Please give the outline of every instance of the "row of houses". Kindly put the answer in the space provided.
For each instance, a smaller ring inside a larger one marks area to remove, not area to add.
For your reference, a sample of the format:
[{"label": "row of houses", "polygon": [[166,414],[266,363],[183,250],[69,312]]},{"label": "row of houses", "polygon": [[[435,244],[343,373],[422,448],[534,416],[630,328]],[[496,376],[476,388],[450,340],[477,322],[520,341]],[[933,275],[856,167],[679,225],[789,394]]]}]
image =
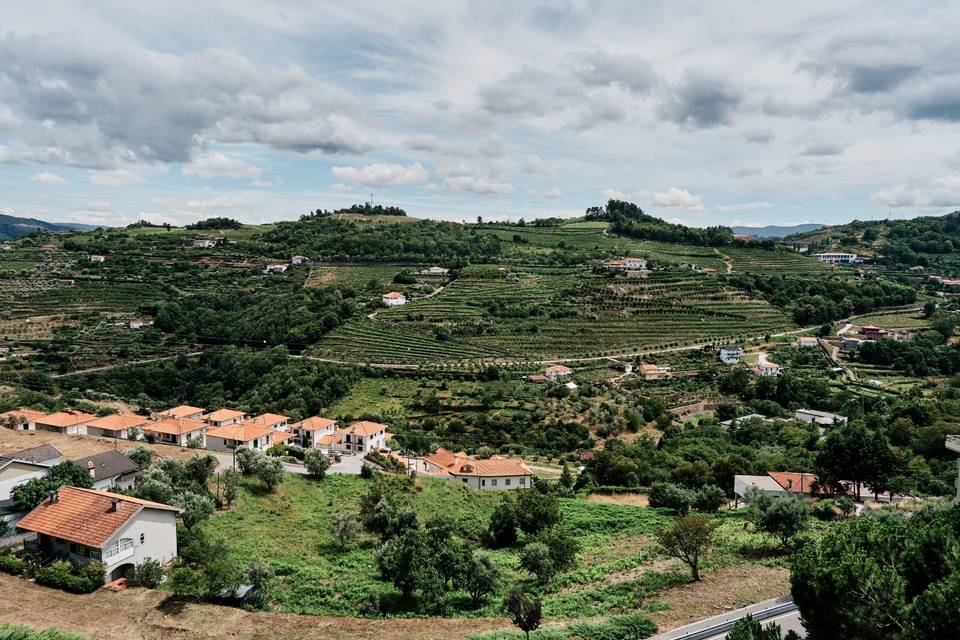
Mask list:
[{"label": "row of houses", "polygon": [[208,413],[201,407],[181,405],[161,412],[154,417],[125,413],[100,417],[79,410],[68,410],[47,414],[27,408],[20,408],[0,414],[0,423],[13,429],[48,431],[71,435],[85,435],[121,439],[147,439],[155,442],[180,446],[193,446],[219,452],[230,452],[240,446],[259,450],[290,441],[306,448],[320,448],[333,452],[365,454],[371,451],[387,451],[392,437],[384,424],[368,421],[356,421],[342,428],[335,420],[316,416],[292,424],[288,416],[270,413],[248,416],[245,412],[229,408],[221,408]]}]

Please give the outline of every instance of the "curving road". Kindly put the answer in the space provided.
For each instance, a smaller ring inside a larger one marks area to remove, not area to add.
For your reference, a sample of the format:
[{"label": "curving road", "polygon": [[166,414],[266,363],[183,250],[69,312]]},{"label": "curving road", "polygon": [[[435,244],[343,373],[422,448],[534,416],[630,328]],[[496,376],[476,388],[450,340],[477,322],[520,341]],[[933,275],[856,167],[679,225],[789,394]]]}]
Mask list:
[{"label": "curving road", "polygon": [[766,625],[773,623],[778,625],[784,634],[790,630],[797,632],[801,638],[805,638],[805,631],[801,624],[799,611],[790,597],[784,597],[766,601],[727,613],[709,618],[653,636],[650,640],[723,640],[735,623],[749,614]]}]

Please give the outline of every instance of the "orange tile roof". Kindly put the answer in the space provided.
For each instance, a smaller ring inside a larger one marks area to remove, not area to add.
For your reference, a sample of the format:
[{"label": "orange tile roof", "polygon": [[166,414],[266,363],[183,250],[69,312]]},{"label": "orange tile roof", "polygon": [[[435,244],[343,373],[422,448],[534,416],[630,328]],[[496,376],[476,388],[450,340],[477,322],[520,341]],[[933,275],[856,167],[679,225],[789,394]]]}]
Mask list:
[{"label": "orange tile roof", "polygon": [[173,435],[178,435],[206,429],[209,425],[199,420],[185,418],[179,419],[169,417],[158,421],[152,422],[144,426],[144,431],[147,432],[161,433]]},{"label": "orange tile roof", "polygon": [[273,444],[283,443],[292,438],[294,435],[293,433],[276,430],[272,430],[273,432]]},{"label": "orange tile roof", "polygon": [[67,427],[88,422],[96,418],[96,415],[74,410],[66,410],[43,416],[35,421],[38,423],[56,427]]},{"label": "orange tile roof", "polygon": [[321,436],[318,440],[319,444],[323,445],[338,444],[342,444],[342,438],[335,434],[329,434]]},{"label": "orange tile roof", "polygon": [[768,475],[776,481],[785,490],[791,493],[807,494],[811,492],[814,486],[818,481],[818,476],[810,473],[782,472],[768,472]]},{"label": "orange tile roof", "polygon": [[359,421],[350,424],[346,429],[342,429],[341,432],[353,435],[366,436],[370,436],[380,431],[387,429],[387,426],[382,424],[370,421]]},{"label": "orange tile roof", "polygon": [[394,291],[387,293],[383,295],[383,298],[393,299],[397,299],[403,297],[405,297],[402,293]]},{"label": "orange tile roof", "polygon": [[202,408],[185,405],[181,405],[162,411],[159,415],[163,417],[176,418],[185,418],[199,414],[201,414],[205,411]]},{"label": "orange tile roof", "polygon": [[291,425],[291,429],[296,429],[310,431],[325,430],[335,426],[338,423],[334,420],[317,416],[313,416]]},{"label": "orange tile roof", "polygon": [[424,460],[436,466],[443,468],[449,467],[455,463],[457,459],[457,455],[450,451],[439,446],[433,454],[424,457]]},{"label": "orange tile roof", "polygon": [[33,422],[45,416],[43,412],[24,407],[19,407],[21,408],[11,410],[0,414],[0,419],[7,418],[22,418],[29,422]]},{"label": "orange tile roof", "polygon": [[489,459],[483,460],[468,459],[457,463],[447,471],[450,475],[459,476],[488,477],[519,476],[528,476],[533,475],[529,467],[520,459],[501,458],[496,456]]},{"label": "orange tile roof", "polygon": [[242,422],[220,427],[212,427],[207,429],[206,434],[209,437],[216,437],[244,442],[250,441],[260,437],[276,433],[276,431],[267,427],[248,421]]},{"label": "orange tile roof", "polygon": [[87,427],[94,427],[103,430],[114,431],[118,431],[144,425],[151,421],[147,417],[135,414],[114,414],[95,419],[87,423]]},{"label": "orange tile roof", "polygon": [[[59,538],[94,548],[101,548],[119,529],[144,508],[154,508],[173,511],[179,511],[176,507],[134,498],[124,495],[72,487],[61,487],[55,503],[48,498],[19,522],[17,528]],[[120,502],[116,511],[112,510],[114,499]]]},{"label": "orange tile roof", "polygon": [[254,422],[266,426],[271,426],[279,423],[288,421],[290,417],[272,413],[263,413],[250,419]]},{"label": "orange tile roof", "polygon": [[221,408],[203,417],[205,421],[212,422],[220,422],[233,419],[242,418],[245,414],[244,412],[225,408]]},{"label": "orange tile roof", "polygon": [[559,365],[555,365],[549,366],[544,370],[547,372],[554,372],[559,373],[568,372],[572,372],[571,368],[564,365],[557,364]]}]

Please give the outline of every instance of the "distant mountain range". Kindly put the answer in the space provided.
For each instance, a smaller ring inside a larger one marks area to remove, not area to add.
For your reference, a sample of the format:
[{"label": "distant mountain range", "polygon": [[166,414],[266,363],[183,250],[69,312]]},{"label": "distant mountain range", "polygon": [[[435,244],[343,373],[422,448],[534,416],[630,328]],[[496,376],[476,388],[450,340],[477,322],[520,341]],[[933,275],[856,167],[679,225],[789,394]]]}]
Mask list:
[{"label": "distant mountain range", "polygon": [[769,225],[760,227],[735,226],[730,229],[736,234],[756,235],[759,239],[774,238],[781,238],[793,234],[806,233],[818,230],[826,226],[822,224],[818,224],[812,223],[789,226],[785,226]]},{"label": "distant mountain range", "polygon": [[51,223],[36,219],[26,218],[0,214],[0,240],[10,240],[36,231],[65,232],[76,230],[88,230],[97,228],[97,225],[91,225],[72,223]]}]

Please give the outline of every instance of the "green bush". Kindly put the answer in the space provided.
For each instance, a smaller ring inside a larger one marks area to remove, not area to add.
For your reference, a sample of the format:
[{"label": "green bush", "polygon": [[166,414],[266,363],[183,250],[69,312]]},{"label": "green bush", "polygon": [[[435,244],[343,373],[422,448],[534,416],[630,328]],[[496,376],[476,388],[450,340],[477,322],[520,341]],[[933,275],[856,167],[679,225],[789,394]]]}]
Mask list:
[{"label": "green bush", "polygon": [[159,584],[163,575],[163,568],[160,561],[149,558],[145,558],[142,562],[135,567],[133,581],[134,585],[152,589],[156,588]]},{"label": "green bush", "polygon": [[41,630],[34,630],[24,626],[16,625],[0,624],[0,640],[87,640],[85,637],[52,628]]},{"label": "green bush", "polygon": [[28,569],[28,563],[21,559],[9,553],[2,553],[0,556],[0,571],[14,575],[24,575]]},{"label": "green bush", "polygon": [[37,571],[35,578],[37,583],[56,588],[73,593],[90,593],[103,586],[105,578],[105,566],[98,562],[92,562],[81,567],[76,566],[67,561],[57,561],[52,564]]}]

